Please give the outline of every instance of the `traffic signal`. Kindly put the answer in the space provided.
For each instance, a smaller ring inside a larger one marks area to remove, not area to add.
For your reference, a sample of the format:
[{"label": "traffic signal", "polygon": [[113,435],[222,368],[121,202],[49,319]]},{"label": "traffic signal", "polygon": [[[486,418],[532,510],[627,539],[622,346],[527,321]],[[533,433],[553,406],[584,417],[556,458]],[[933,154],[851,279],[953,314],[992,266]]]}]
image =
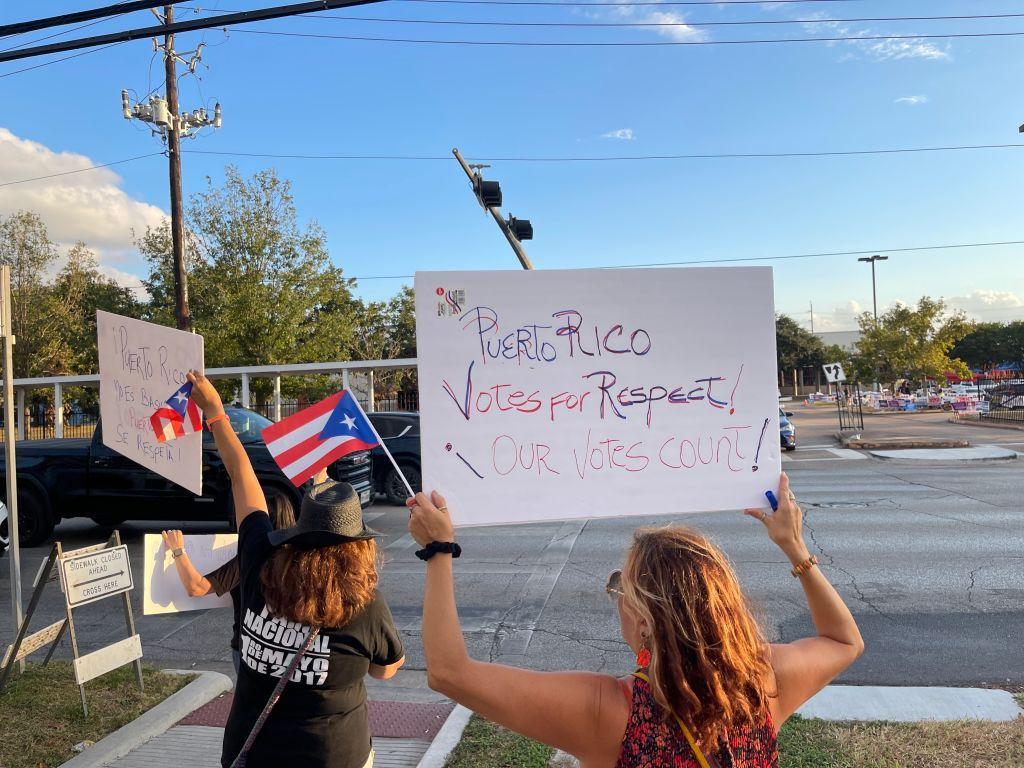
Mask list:
[{"label": "traffic signal", "polygon": [[533,228],[531,222],[525,219],[518,219],[510,215],[507,220],[508,227],[517,240],[522,241],[533,239]]},{"label": "traffic signal", "polygon": [[485,180],[477,176],[474,181],[474,191],[478,199],[483,206],[497,208],[502,206],[502,194],[499,182]]}]

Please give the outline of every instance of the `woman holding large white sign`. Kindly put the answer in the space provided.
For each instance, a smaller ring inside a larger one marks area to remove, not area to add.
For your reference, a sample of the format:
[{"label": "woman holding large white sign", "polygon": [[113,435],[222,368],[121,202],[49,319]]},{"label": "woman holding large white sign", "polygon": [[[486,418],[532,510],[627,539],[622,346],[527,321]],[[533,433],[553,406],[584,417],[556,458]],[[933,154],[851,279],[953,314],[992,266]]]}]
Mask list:
[{"label": "woman holding large white sign", "polygon": [[864,644],[852,614],[811,557],[802,537],[802,513],[783,473],[775,511],[748,509],[745,513],[761,521],[769,537],[793,563],[792,575],[801,581],[817,635],[786,644],[769,644],[748,608],[739,584],[723,553],[696,530],[680,526],[640,528],[635,533],[622,570],[611,573],[605,588],[618,607],[623,638],[637,656],[637,671],[624,678],[585,672],[538,672],[476,661],[468,656],[458,620],[453,584],[453,557],[460,554],[444,498],[436,492],[411,499],[410,533],[423,548],[417,555],[428,561],[422,633],[430,686],[497,723],[576,756],[585,768],[688,768],[713,765],[740,768],[776,768],[778,764],[777,734],[785,720],[860,656]]}]

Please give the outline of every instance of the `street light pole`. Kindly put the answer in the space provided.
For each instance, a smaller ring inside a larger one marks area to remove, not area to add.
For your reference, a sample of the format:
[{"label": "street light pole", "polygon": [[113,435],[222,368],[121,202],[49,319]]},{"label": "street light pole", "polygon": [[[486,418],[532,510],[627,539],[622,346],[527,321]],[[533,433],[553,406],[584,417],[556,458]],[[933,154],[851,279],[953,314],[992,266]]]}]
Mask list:
[{"label": "street light pole", "polygon": [[877,326],[878,317],[877,304],[876,275],[875,266],[877,261],[889,260],[887,256],[873,255],[874,256],[858,258],[858,261],[871,263],[872,281],[873,311],[874,320]]},{"label": "street light pole", "polygon": [[[857,260],[861,262],[867,262],[871,264],[872,276],[872,286],[873,308],[874,326],[877,330],[878,322],[877,300],[876,279],[876,271],[875,266],[877,261],[887,260],[888,256],[874,255],[870,257],[862,257]],[[874,376],[874,388],[877,392],[880,388],[878,380],[878,370],[877,359],[873,360]]]}]

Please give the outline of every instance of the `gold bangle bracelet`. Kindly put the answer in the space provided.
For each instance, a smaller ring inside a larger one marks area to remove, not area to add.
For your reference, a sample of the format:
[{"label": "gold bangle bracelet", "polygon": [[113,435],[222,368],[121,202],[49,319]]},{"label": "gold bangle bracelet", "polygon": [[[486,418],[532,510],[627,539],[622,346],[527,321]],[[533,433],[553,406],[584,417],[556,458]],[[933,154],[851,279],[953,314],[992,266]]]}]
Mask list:
[{"label": "gold bangle bracelet", "polygon": [[819,562],[818,561],[817,557],[812,555],[811,557],[795,566],[791,571],[791,575],[795,578],[798,578],[806,573]]}]

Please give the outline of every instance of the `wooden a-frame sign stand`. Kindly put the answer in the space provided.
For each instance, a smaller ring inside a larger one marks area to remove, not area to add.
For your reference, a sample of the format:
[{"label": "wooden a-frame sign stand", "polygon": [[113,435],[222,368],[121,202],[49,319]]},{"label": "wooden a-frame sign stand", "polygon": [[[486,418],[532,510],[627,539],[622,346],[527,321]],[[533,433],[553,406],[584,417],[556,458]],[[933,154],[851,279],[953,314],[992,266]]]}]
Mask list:
[{"label": "wooden a-frame sign stand", "polygon": [[[31,599],[13,645],[8,648],[0,672],[0,693],[2,693],[16,664],[49,642],[50,646],[42,665],[47,665],[67,630],[71,642],[75,679],[79,687],[84,715],[89,716],[84,683],[128,663],[134,664],[139,691],[144,690],[141,661],[142,653],[140,637],[136,633],[129,593],[133,587],[126,545],[121,544],[119,532],[115,531],[105,543],[65,552],[60,542],[55,543],[37,575]],[[124,615],[129,637],[123,640],[88,654],[80,655],[73,614],[73,608],[118,594],[123,598]],[[58,579],[62,582],[66,615],[62,620],[29,635],[27,630],[47,583]],[[74,582],[67,576],[70,569],[84,571]],[[102,571],[95,579],[90,571]],[[116,567],[121,567],[121,571],[106,573]]]}]

